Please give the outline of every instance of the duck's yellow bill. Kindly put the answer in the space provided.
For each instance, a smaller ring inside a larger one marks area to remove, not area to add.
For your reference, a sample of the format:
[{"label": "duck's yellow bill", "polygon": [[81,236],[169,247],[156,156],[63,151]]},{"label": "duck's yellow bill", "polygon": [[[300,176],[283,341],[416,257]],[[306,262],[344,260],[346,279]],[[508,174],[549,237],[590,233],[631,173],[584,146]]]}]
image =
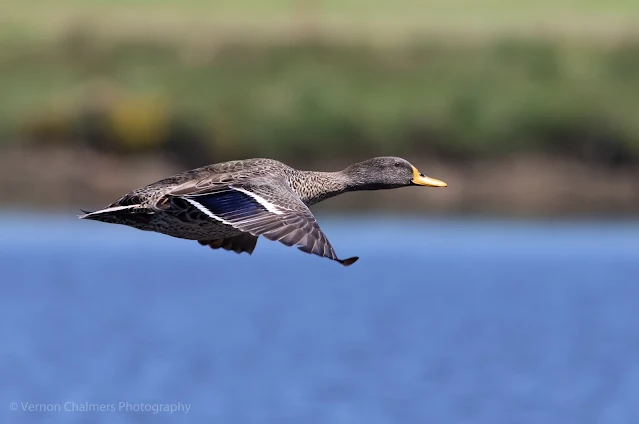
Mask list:
[{"label": "duck's yellow bill", "polygon": [[447,187],[447,184],[445,182],[432,178],[422,175],[413,165],[413,176],[412,183],[418,185],[422,186],[437,187]]}]

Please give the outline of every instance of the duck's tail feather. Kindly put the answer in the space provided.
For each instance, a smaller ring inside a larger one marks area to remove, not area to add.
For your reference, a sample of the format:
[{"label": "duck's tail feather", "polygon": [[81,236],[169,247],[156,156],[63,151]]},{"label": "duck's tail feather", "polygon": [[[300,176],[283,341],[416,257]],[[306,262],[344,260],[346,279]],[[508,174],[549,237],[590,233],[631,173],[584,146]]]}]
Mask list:
[{"label": "duck's tail feather", "polygon": [[128,206],[123,206],[111,207],[103,209],[96,211],[90,212],[80,209],[85,215],[79,215],[78,218],[83,219],[91,219],[100,215],[108,214],[112,214],[115,212],[127,210],[139,207],[139,205],[126,205]]},{"label": "duck's tail feather", "polygon": [[92,212],[87,212],[83,215],[77,217],[81,219],[87,219],[101,222],[128,225],[138,227],[149,223],[152,215],[148,209],[140,206],[141,205],[129,205],[123,206],[111,207]]}]

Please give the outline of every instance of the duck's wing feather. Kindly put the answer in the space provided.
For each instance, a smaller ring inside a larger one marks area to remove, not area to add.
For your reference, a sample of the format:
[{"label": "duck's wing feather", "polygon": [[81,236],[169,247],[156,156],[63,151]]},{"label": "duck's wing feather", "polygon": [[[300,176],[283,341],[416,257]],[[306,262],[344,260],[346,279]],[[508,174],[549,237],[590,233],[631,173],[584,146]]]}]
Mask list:
[{"label": "duck's wing feather", "polygon": [[182,192],[176,196],[185,200],[205,214],[214,219],[255,236],[263,236],[270,240],[278,241],[288,246],[296,245],[301,251],[325,257],[347,266],[355,262],[358,258],[339,259],[327,238],[320,228],[312,213],[295,192],[283,181],[274,181],[266,180],[241,182],[201,190],[188,194]]},{"label": "duck's wing feather", "polygon": [[250,255],[254,250],[257,243],[258,237],[247,233],[241,233],[240,235],[236,236],[213,240],[197,240],[202,245],[208,246],[213,249],[217,249],[221,248],[238,253],[246,252]]}]

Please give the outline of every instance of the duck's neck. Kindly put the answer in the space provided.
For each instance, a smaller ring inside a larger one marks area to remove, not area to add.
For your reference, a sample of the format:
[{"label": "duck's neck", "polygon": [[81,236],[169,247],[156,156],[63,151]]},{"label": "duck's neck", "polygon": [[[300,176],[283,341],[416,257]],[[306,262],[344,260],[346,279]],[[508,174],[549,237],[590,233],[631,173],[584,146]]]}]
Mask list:
[{"label": "duck's neck", "polygon": [[293,190],[299,194],[303,202],[308,205],[312,205],[321,201],[351,190],[352,186],[350,178],[345,171],[333,172],[303,171],[299,171],[289,177],[289,183]]}]

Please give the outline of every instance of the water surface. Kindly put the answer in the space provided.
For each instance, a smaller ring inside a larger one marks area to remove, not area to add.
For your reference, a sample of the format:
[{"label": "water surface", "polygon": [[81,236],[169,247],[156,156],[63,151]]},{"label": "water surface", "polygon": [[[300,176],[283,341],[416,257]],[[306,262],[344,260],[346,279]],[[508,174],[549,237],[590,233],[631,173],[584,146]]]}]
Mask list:
[{"label": "water surface", "polygon": [[[36,215],[7,215],[0,217],[0,265],[3,289],[0,298],[0,422],[13,423],[184,423],[486,423],[639,423],[639,225],[635,223],[566,223],[385,219],[319,219],[340,257],[359,255],[361,260],[349,268],[261,239],[253,256],[211,250],[196,243],[112,225]],[[122,405],[189,405],[189,411],[134,411]],[[85,405],[105,405],[106,411],[79,411]]]}]

